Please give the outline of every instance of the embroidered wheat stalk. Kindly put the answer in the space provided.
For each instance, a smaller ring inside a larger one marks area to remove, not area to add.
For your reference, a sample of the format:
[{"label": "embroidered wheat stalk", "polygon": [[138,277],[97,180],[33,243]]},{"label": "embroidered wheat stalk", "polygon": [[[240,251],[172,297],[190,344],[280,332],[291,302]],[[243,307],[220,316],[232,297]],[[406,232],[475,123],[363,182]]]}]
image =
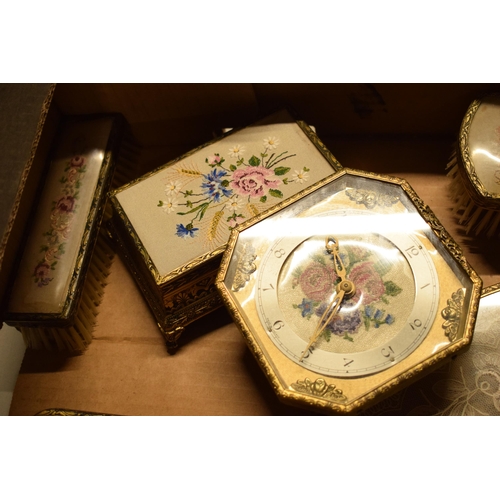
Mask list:
[{"label": "embroidered wheat stalk", "polygon": [[259,214],[260,212],[254,204],[249,203],[247,206],[248,211],[250,212],[252,216],[255,216]]},{"label": "embroidered wheat stalk", "polygon": [[218,239],[218,230],[220,221],[221,221],[224,210],[223,210],[216,212],[210,224],[210,225],[207,236],[209,241],[213,241],[217,239]]},{"label": "embroidered wheat stalk", "polygon": [[180,167],[176,169],[177,173],[181,174],[182,175],[192,177],[198,177],[202,175],[196,168],[192,168]]}]

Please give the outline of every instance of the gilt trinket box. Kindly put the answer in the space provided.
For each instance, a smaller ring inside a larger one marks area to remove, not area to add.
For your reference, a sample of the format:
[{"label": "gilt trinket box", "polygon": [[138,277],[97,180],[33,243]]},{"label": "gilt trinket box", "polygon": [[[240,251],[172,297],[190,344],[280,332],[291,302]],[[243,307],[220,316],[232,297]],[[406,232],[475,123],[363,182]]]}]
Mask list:
[{"label": "gilt trinket box", "polygon": [[232,228],[326,177],[342,167],[305,122],[295,120],[288,111],[281,111],[251,126],[232,132],[201,146],[113,192],[111,196],[113,215],[109,229],[156,318],[157,323],[169,350],[175,349],[179,338],[186,325],[219,307],[222,303],[215,286],[215,277]]}]

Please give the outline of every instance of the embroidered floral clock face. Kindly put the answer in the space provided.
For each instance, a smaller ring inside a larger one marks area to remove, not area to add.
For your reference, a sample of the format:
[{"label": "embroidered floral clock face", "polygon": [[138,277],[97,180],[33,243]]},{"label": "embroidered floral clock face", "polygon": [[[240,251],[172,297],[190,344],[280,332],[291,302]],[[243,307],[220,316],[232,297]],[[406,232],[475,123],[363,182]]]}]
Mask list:
[{"label": "embroidered floral clock face", "polygon": [[[353,284],[354,290],[350,297],[344,296],[336,312],[329,312],[338,299],[337,287],[343,279],[336,270],[327,246],[332,236],[303,239],[303,235],[285,237],[277,240],[263,256],[257,284],[257,309],[261,323],[265,325],[273,342],[289,358],[317,373],[348,377],[377,372],[393,365],[413,351],[423,339],[436,314],[439,291],[439,285],[433,261],[418,240],[410,236],[398,234],[382,236],[374,233],[347,234],[336,224],[338,230],[335,238],[339,245],[339,259],[345,271],[344,280]],[[344,210],[328,213],[329,217],[342,218],[352,228],[357,212]],[[317,339],[310,344],[317,329],[321,330]]]},{"label": "embroidered floral clock face", "polygon": [[349,413],[386,394],[469,343],[480,290],[480,281],[439,223],[404,181],[346,171],[297,196],[257,222],[234,231],[216,284],[254,354],[281,398],[288,403],[312,405],[336,413]]}]

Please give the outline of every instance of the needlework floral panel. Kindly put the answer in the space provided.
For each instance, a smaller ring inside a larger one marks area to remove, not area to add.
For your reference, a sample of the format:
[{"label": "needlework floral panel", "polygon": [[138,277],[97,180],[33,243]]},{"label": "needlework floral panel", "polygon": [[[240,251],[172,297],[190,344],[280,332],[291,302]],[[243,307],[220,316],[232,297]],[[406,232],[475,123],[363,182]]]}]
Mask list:
[{"label": "needlework floral panel", "polygon": [[27,243],[24,248],[21,262],[9,306],[9,311],[19,313],[60,313],[66,300],[72,275],[80,249],[89,212],[101,169],[105,150],[110,134],[112,123],[111,119],[98,119],[91,122],[71,123],[63,130],[58,138],[58,146],[51,161],[39,203],[36,208]]},{"label": "needlework floral panel", "polygon": [[287,115],[287,122],[252,126],[224,138],[163,169],[118,193],[117,198],[159,273],[163,276],[226,243],[232,228],[329,175],[335,171],[331,165],[295,122]]}]

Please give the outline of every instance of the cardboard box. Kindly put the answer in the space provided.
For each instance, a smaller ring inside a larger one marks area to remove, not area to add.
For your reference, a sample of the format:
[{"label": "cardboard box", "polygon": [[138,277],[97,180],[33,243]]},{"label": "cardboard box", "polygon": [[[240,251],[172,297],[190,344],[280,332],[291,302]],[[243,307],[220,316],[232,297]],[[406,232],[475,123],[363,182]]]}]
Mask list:
[{"label": "cardboard box", "polygon": [[[228,127],[240,127],[282,106],[290,105],[306,123],[313,124],[322,140],[343,166],[396,175],[407,179],[463,249],[470,263],[482,278],[485,286],[500,281],[500,273],[494,248],[480,239],[467,238],[451,214],[445,167],[464,114],[470,102],[480,94],[500,90],[499,84],[375,84],[298,84],[172,85],[64,84],[51,89],[25,182],[18,194],[21,199],[9,230],[1,270],[2,285],[9,270],[9,256],[19,250],[20,239],[30,208],[30,182],[36,187],[38,174],[46,158],[52,132],[63,114],[122,112],[141,146],[140,169],[141,176],[213,138],[213,131]],[[30,415],[52,407],[103,413],[137,415],[279,415],[305,413],[279,403],[225,310],[221,308],[188,326],[176,356],[168,356],[154,317],[122,260],[118,258],[113,263],[92,344],[81,357],[27,350],[12,401],[11,415]],[[25,159],[19,171],[28,164]]]}]

